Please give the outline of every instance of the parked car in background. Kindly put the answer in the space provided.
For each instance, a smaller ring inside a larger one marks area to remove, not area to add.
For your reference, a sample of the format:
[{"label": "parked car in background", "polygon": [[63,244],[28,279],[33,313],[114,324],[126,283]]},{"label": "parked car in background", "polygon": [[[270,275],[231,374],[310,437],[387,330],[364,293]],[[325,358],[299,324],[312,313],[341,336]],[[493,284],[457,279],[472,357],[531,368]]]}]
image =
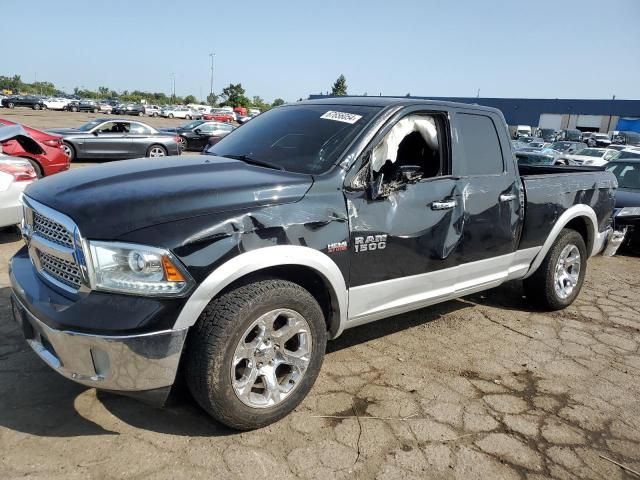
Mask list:
[{"label": "parked car in background", "polygon": [[187,128],[180,127],[176,129],[160,129],[160,131],[164,131],[168,133],[176,133],[182,151],[189,150],[201,151],[205,146],[214,144],[233,130],[233,126],[227,123],[211,121],[205,121],[199,120],[194,122],[195,125],[188,124]]},{"label": "parked car in background", "polygon": [[70,101],[69,99],[61,98],[47,98],[43,100],[43,101],[47,109],[52,110],[64,110],[66,106]]},{"label": "parked car in background", "polygon": [[132,104],[122,103],[116,103],[118,104],[112,106],[112,110],[111,113],[115,115],[123,115],[127,114],[127,109],[128,109],[132,108]]},{"label": "parked car in background", "polygon": [[145,115],[155,117],[159,116],[161,113],[161,108],[157,105],[144,105],[144,111]]},{"label": "parked car in background", "polygon": [[[614,223],[616,230],[627,229],[623,246],[627,247],[635,252],[640,252],[640,151],[637,155],[629,158],[618,158],[610,162],[606,169],[614,174],[618,181],[618,188],[616,194],[616,199],[614,215]],[[633,156],[636,152],[631,152]]]},{"label": "parked car in background", "polygon": [[608,148],[612,143],[610,139],[607,134],[601,133],[592,133],[589,137],[586,142],[588,146],[593,147],[601,147]]},{"label": "parked car in background", "polygon": [[556,136],[556,141],[569,141],[582,142],[582,131],[575,129],[561,129]]},{"label": "parked car in background", "polygon": [[235,117],[234,112],[226,110],[214,110],[209,113],[202,116],[203,119],[208,120],[213,120],[219,122],[224,122],[228,123],[234,121]]},{"label": "parked car in background", "polygon": [[54,129],[49,131],[61,135],[64,143],[63,147],[71,161],[83,158],[112,160],[145,157],[158,157],[180,154],[177,138],[174,134],[162,132],[144,123],[122,119],[97,119],[86,123],[75,129]]},{"label": "parked car in background", "polygon": [[65,108],[66,111],[75,112],[89,112],[96,113],[99,111],[99,107],[97,103],[91,100],[75,100],[70,102],[69,102]]},{"label": "parked car in background", "polygon": [[532,129],[530,126],[526,125],[517,125],[514,137],[515,139],[519,139],[521,137],[532,137]]},{"label": "parked car in background", "polygon": [[[4,154],[0,152],[0,228],[20,223],[22,216],[22,205],[20,198],[25,188],[37,179],[37,174],[28,160],[15,158]],[[15,141],[23,145],[26,150],[36,151],[40,148],[36,142],[28,136],[26,132],[19,126],[5,126],[0,128],[0,143]]]},{"label": "parked car in background", "polygon": [[49,176],[69,169],[70,165],[70,161],[63,148],[62,138],[60,135],[52,134],[26,126],[18,124],[12,121],[0,118],[0,128],[3,126],[21,126],[26,133],[39,145],[39,148],[33,148],[25,147],[24,143],[16,140],[9,140],[2,143],[2,150],[5,154],[17,157],[22,157],[30,161],[38,177]]},{"label": "parked car in background", "polygon": [[127,105],[126,114],[137,116],[144,116],[146,111],[144,105],[142,104],[130,104],[132,105],[128,106]]},{"label": "parked car in background", "polygon": [[587,148],[587,145],[581,142],[565,141],[558,141],[551,143],[548,148],[555,150],[562,153],[574,153],[579,150]]},{"label": "parked car in background", "polygon": [[551,142],[549,143],[556,141],[556,135],[557,133],[555,129],[549,128],[538,128],[536,132],[536,135],[541,138],[546,142]]},{"label": "parked car in background", "polygon": [[162,110],[160,115],[166,118],[171,118],[194,119],[202,118],[202,114],[189,108],[185,107],[169,107]]},{"label": "parked car in background", "polygon": [[584,148],[572,154],[564,154],[559,157],[557,161],[567,161],[569,165],[583,166],[604,166],[610,161],[618,157],[621,152],[612,149],[594,148]]},{"label": "parked car in background", "polygon": [[635,146],[640,146],[640,133],[636,132],[623,131],[619,131],[614,134],[612,138],[613,143],[620,144]]},{"label": "parked car in background", "polygon": [[98,104],[99,112],[105,114],[109,114],[113,111],[113,106],[109,103],[105,102],[99,102]]},{"label": "parked car in background", "polygon": [[32,95],[28,95],[24,96],[11,96],[6,98],[1,101],[3,107],[11,108],[20,107],[28,107],[36,110],[47,109],[46,105],[41,97],[36,96]]}]

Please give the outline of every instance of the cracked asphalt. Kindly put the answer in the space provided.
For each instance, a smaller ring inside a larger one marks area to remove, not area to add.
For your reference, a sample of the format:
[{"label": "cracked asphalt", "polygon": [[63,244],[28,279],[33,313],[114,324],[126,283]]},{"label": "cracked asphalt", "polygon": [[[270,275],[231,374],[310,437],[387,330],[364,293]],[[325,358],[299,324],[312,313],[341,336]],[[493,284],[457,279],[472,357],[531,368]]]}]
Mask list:
[{"label": "cracked asphalt", "polygon": [[187,394],[178,395],[169,408],[154,409],[136,401],[79,386],[55,374],[31,352],[11,318],[6,262],[21,244],[15,232],[0,232],[0,478],[69,479],[313,478],[412,479],[637,479],[640,465],[640,259],[629,256],[590,259],[585,287],[575,304],[560,313],[535,312],[527,305],[518,283],[350,330],[329,346],[322,372],[309,397],[288,418],[261,430],[237,434],[211,421]]}]

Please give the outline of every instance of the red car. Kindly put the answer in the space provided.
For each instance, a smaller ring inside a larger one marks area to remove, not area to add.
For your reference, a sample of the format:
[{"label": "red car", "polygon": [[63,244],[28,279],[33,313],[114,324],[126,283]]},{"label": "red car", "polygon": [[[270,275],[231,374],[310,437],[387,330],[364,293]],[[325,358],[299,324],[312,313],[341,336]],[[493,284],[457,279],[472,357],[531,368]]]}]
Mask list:
[{"label": "red car", "polygon": [[[22,125],[23,129],[35,140],[36,140],[44,152],[40,154],[29,153],[15,140],[10,140],[6,142],[2,142],[2,150],[5,154],[28,159],[39,177],[49,176],[69,169],[70,165],[69,158],[62,149],[63,144],[61,136],[51,134]],[[16,125],[16,123],[5,119],[0,118],[0,127],[3,125]]]},{"label": "red car", "polygon": [[228,123],[233,121],[234,117],[232,113],[228,112],[219,111],[205,114],[202,117],[203,120],[212,120],[220,122],[226,122]]}]

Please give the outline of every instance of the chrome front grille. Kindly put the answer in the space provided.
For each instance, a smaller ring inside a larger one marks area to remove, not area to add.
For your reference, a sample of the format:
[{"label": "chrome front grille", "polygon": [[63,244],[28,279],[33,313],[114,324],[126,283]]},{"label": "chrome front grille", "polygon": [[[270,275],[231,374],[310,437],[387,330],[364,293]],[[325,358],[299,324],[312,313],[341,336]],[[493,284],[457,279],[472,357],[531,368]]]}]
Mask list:
[{"label": "chrome front grille", "polygon": [[33,210],[33,231],[42,237],[52,242],[69,248],[73,248],[73,238],[72,233],[67,230],[63,225]]},{"label": "chrome front grille", "polygon": [[73,293],[80,291],[87,284],[84,261],[83,246],[81,242],[74,239],[78,236],[76,224],[68,217],[25,196],[24,205],[23,235],[29,248],[29,255],[37,271],[46,280],[58,287]]},{"label": "chrome front grille", "polygon": [[55,256],[39,250],[38,254],[42,270],[59,281],[75,289],[80,289],[82,282],[80,269],[76,263]]}]

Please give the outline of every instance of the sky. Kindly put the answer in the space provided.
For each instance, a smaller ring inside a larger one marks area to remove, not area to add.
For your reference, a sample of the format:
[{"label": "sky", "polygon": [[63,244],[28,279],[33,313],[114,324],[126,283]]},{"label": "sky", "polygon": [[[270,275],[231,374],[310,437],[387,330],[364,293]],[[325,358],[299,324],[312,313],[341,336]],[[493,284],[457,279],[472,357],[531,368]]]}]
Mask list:
[{"label": "sky", "polygon": [[23,81],[48,80],[70,92],[75,87],[172,92],[171,74],[175,72],[176,94],[205,98],[210,88],[210,52],[214,53],[214,91],[218,93],[230,83],[241,83],[249,96],[259,95],[268,102],[279,97],[291,102],[314,93],[327,92],[340,73],[346,76],[349,94],[437,96],[472,96],[493,97],[561,98],[599,98],[640,99],[640,0],[536,0],[525,2],[509,0],[380,0],[216,1],[210,0],[164,1],[1,0],[0,20],[3,43],[0,75],[21,74]]}]

